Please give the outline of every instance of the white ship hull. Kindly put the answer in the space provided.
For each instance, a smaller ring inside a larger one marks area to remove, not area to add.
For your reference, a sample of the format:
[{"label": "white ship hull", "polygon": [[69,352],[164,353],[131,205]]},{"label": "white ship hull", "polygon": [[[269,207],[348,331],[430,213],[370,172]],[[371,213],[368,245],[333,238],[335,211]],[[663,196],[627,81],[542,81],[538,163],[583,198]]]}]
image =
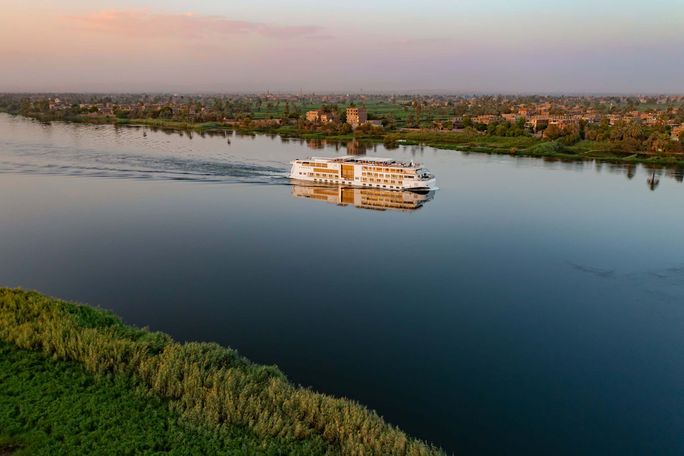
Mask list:
[{"label": "white ship hull", "polygon": [[376,188],[388,190],[427,192],[437,190],[436,179],[425,169],[416,164],[406,164],[389,159],[371,158],[364,158],[352,156],[325,158],[315,158],[291,161],[292,166],[289,176],[293,180],[306,183],[337,185],[362,188]]}]

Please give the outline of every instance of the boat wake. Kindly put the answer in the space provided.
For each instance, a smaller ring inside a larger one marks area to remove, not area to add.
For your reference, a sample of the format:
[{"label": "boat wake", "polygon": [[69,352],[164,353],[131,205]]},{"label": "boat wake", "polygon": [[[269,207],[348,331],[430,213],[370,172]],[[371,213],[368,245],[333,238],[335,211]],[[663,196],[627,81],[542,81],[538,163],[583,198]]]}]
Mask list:
[{"label": "boat wake", "polygon": [[274,162],[248,163],[231,157],[165,156],[115,152],[107,153],[100,150],[63,148],[58,146],[37,148],[30,145],[22,145],[12,144],[12,148],[6,148],[4,144],[0,144],[0,173],[42,174],[134,179],[173,180],[233,183],[258,183],[271,184],[288,183],[286,164]]}]

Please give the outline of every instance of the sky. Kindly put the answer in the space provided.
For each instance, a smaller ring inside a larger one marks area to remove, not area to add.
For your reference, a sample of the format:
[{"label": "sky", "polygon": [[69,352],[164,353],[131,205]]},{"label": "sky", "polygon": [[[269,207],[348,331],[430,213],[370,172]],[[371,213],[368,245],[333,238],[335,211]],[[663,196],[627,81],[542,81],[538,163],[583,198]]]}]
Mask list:
[{"label": "sky", "polygon": [[0,0],[0,91],[146,92],[318,92],[579,93],[684,93],[684,0],[423,0],[416,2],[380,0],[196,0]]}]

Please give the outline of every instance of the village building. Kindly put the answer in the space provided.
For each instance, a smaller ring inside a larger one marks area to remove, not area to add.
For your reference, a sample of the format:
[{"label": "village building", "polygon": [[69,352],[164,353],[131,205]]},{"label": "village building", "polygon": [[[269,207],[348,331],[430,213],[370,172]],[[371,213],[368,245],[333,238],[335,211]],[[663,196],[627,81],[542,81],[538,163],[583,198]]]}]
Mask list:
[{"label": "village building", "polygon": [[623,120],[623,116],[618,114],[610,114],[606,117],[608,117],[609,123],[611,126],[615,125]]},{"label": "village building", "polygon": [[336,114],[332,112],[324,112],[320,114],[319,118],[321,123],[330,123],[337,122],[338,118]]},{"label": "village building", "polygon": [[346,120],[354,129],[368,121],[366,108],[353,107],[348,107],[346,111]]},{"label": "village building", "polygon": [[479,124],[488,125],[499,119],[499,116],[495,115],[480,115],[472,118],[472,121]]},{"label": "village building", "polygon": [[600,115],[596,113],[588,112],[588,113],[574,117],[578,120],[582,120],[588,123],[599,123],[601,119]]},{"label": "village building", "polygon": [[536,110],[534,108],[526,106],[519,107],[518,114],[523,117],[528,118],[529,118],[535,114],[536,114]]},{"label": "village building", "polygon": [[58,98],[54,98],[53,100],[49,100],[48,105],[48,109],[52,111],[53,110],[57,110],[64,109],[66,108],[66,104],[65,104]]},{"label": "village building", "polygon": [[519,114],[511,113],[506,113],[501,115],[502,118],[506,121],[512,124],[513,124],[521,117]]},{"label": "village building", "polygon": [[313,123],[332,123],[338,121],[336,114],[331,112],[326,112],[322,110],[314,110],[306,112],[306,120]]},{"label": "village building", "polygon": [[548,120],[548,125],[556,125],[559,129],[564,130],[572,128],[579,128],[579,120],[573,118],[567,117],[555,117]]},{"label": "village building", "polygon": [[549,124],[549,120],[548,116],[534,115],[529,118],[526,122],[525,126],[532,129],[535,133],[542,129],[546,128]]},{"label": "village building", "polygon": [[322,113],[322,111],[318,110],[311,110],[313,111],[308,111],[306,114],[306,120],[309,122],[316,123],[320,121],[320,117]]}]

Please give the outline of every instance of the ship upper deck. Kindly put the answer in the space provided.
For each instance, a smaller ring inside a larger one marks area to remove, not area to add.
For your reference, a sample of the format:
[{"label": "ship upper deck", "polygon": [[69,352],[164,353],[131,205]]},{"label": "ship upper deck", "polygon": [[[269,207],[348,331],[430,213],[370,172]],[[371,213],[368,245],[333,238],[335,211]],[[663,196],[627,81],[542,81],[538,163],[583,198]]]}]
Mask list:
[{"label": "ship upper deck", "polygon": [[303,159],[295,160],[301,162],[310,161],[328,163],[334,163],[357,164],[386,167],[407,168],[413,168],[415,169],[420,168],[420,164],[412,162],[408,163],[395,160],[390,158],[372,157],[362,157],[351,155],[335,157],[311,157],[307,159]]}]

